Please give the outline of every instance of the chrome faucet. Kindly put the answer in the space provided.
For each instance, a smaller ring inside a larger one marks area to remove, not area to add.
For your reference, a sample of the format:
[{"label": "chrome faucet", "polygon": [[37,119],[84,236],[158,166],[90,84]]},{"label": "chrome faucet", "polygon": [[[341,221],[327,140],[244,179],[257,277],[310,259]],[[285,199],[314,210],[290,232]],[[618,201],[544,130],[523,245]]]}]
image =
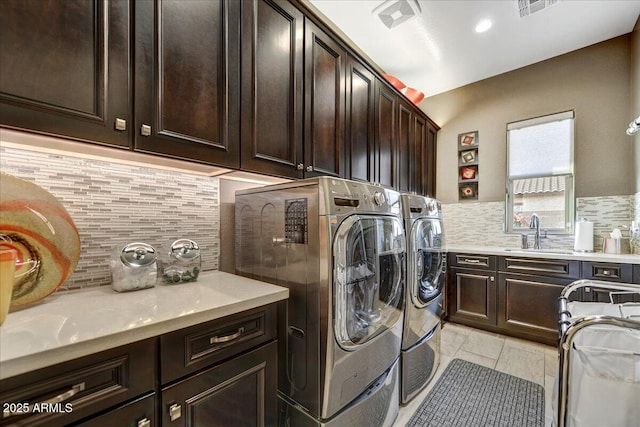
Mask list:
[{"label": "chrome faucet", "polygon": [[535,229],[534,242],[534,249],[541,249],[541,244],[540,225],[540,221],[539,216],[535,213],[531,215],[530,227],[531,229]]}]

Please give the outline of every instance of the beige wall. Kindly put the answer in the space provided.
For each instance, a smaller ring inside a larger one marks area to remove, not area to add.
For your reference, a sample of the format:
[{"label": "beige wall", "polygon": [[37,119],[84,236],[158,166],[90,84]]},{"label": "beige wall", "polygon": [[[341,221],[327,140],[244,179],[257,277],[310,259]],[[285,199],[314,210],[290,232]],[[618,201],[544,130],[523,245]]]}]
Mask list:
[{"label": "beige wall", "polygon": [[[633,120],[640,115],[640,16],[636,23],[631,39],[631,79],[632,99],[631,103],[632,107],[629,117]],[[634,136],[635,178],[635,191],[640,193],[640,132]]]},{"label": "beige wall", "polygon": [[442,128],[438,133],[437,184],[436,196],[445,203],[457,203],[457,134],[478,129],[479,133],[479,201],[504,201],[506,150],[506,123],[568,110],[575,110],[575,153],[576,197],[583,197],[632,194],[635,188],[633,150],[625,131],[629,122],[631,101],[631,33],[601,43],[425,99],[419,106]]}]

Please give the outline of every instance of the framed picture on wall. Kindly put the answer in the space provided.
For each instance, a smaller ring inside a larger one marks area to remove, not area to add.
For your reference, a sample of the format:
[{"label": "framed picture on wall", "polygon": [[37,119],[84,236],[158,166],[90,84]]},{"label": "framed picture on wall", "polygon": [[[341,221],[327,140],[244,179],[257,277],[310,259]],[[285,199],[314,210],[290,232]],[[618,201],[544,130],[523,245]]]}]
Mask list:
[{"label": "framed picture on wall", "polygon": [[478,145],[478,131],[472,131],[470,132],[462,133],[458,135],[458,139],[459,149],[464,149],[471,148]]},{"label": "framed picture on wall", "polygon": [[478,183],[471,183],[469,184],[459,184],[459,200],[476,200],[478,196]]},{"label": "framed picture on wall", "polygon": [[477,179],[478,167],[476,166],[465,166],[460,168],[460,180],[462,181],[471,180],[475,180]]},{"label": "framed picture on wall", "polygon": [[478,151],[477,149],[472,149],[470,150],[460,151],[459,154],[459,158],[460,164],[466,164],[477,163]]}]

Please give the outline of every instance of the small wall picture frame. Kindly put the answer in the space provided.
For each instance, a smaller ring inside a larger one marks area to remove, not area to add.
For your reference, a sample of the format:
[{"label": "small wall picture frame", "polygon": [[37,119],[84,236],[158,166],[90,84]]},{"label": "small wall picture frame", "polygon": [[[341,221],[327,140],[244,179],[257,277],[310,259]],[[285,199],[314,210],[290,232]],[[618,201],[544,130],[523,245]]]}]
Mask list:
[{"label": "small wall picture frame", "polygon": [[458,145],[459,149],[464,149],[471,148],[478,145],[479,141],[478,140],[478,130],[474,131],[462,133],[458,135]]},{"label": "small wall picture frame", "polygon": [[478,150],[477,149],[473,149],[469,150],[459,151],[459,163],[463,165],[468,164],[472,164],[477,163],[478,155]]},{"label": "small wall picture frame", "polygon": [[478,167],[476,166],[465,166],[460,168],[460,180],[463,181],[477,180],[478,176]]},{"label": "small wall picture frame", "polygon": [[478,183],[471,183],[467,184],[459,184],[459,200],[477,200],[478,196]]}]

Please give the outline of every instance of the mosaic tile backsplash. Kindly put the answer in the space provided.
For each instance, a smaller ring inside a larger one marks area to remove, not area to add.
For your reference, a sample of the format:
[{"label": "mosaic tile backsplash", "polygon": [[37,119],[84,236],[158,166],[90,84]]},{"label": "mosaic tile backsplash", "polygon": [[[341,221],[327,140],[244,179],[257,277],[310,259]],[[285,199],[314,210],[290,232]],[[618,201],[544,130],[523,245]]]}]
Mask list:
[{"label": "mosaic tile backsplash", "polygon": [[[507,247],[518,248],[520,244],[520,234],[504,234],[503,229],[505,202],[479,202],[471,203],[443,204],[443,211],[444,222],[447,245],[473,245]],[[578,218],[584,218],[594,222],[594,249],[597,253],[602,251],[603,236],[607,236],[613,229],[623,226],[630,227],[632,219],[640,217],[640,192],[635,195],[611,196],[580,198],[576,198],[576,210]],[[543,248],[571,250],[574,244],[574,235],[550,235],[542,241]],[[627,240],[628,249],[628,228],[623,230],[623,234]]]},{"label": "mosaic tile backsplash", "polygon": [[75,157],[2,147],[0,151],[0,171],[34,182],[50,192],[60,200],[74,220],[81,236],[81,257],[75,271],[61,289],[74,289],[111,284],[109,261],[127,243],[138,241],[150,244],[162,255],[173,241],[179,238],[192,239],[199,244],[202,255],[202,270],[217,270],[220,250],[219,231],[220,212],[219,205],[219,179],[198,175]]}]

